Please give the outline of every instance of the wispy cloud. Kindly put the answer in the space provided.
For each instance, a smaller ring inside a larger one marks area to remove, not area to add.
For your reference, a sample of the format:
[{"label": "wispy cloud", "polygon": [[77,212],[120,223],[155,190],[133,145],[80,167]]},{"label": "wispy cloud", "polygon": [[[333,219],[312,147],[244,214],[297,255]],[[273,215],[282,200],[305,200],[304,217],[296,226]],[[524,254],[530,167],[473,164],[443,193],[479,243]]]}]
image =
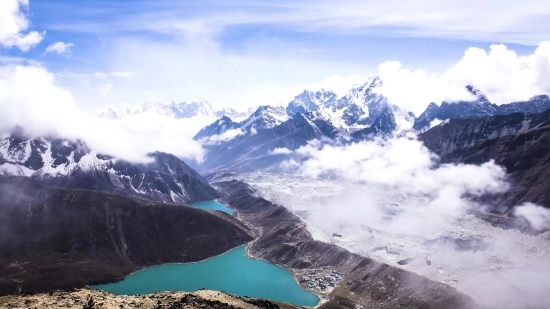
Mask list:
[{"label": "wispy cloud", "polygon": [[70,53],[70,48],[74,46],[74,44],[72,43],[58,42],[55,43],[50,45],[46,48],[45,53],[45,54],[50,53],[57,53],[58,55],[68,53]]},{"label": "wispy cloud", "polygon": [[[164,33],[201,34],[218,34],[232,27],[248,25],[264,25],[304,32],[336,32],[353,33],[365,31],[379,35],[429,37],[511,42],[527,44],[535,44],[547,38],[550,31],[550,26],[543,22],[548,16],[550,5],[544,1],[528,0],[523,2],[487,0],[481,6],[473,0],[462,1],[454,0],[436,3],[428,0],[417,0],[408,2],[375,0],[366,2],[357,0],[348,1],[306,0],[297,2],[286,0],[282,1],[203,1],[199,4],[184,2],[161,1],[155,2],[140,1],[134,6],[130,7],[123,5],[117,6],[116,18],[106,21],[104,16],[98,21],[84,20],[76,25],[57,23],[49,26],[58,30],[94,32],[125,31],[150,31]],[[87,14],[95,19],[101,16],[97,14]],[[491,22],[487,22],[490,15]]]}]

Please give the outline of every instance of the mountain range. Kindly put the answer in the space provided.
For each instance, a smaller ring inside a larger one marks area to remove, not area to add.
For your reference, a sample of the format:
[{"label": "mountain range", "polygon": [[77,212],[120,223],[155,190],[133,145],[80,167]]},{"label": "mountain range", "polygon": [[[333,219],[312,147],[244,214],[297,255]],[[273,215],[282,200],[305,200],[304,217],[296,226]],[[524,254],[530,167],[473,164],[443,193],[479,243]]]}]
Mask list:
[{"label": "mountain range", "polygon": [[168,116],[176,119],[187,118],[191,118],[199,116],[217,119],[225,116],[230,117],[233,119],[243,119],[249,116],[254,111],[253,107],[244,112],[239,112],[231,108],[224,108],[216,111],[206,99],[199,99],[189,103],[185,102],[172,102],[167,104],[157,100],[152,100],[142,104],[131,107],[119,108],[109,108],[97,111],[98,116],[116,119],[132,115],[136,115],[146,113],[154,113],[159,115]]},{"label": "mountain range", "polygon": [[535,114],[543,112],[550,109],[550,100],[548,95],[541,95],[535,96],[526,101],[508,103],[508,104],[497,105],[490,102],[484,94],[471,86],[467,86],[467,90],[471,92],[476,98],[472,101],[442,102],[439,106],[432,102],[422,114],[415,120],[413,128],[419,131],[424,131],[429,128],[431,123],[435,121],[440,122],[449,119],[476,119],[498,115],[506,115],[519,112],[524,113]]},{"label": "mountain range", "polygon": [[448,119],[477,119],[495,115],[506,115],[519,112],[534,114],[550,109],[550,101],[547,95],[536,96],[527,101],[498,105],[491,103],[483,93],[471,86],[465,87],[475,99],[468,101],[431,103],[417,119],[413,113],[403,111],[378,92],[383,82],[375,76],[362,84],[354,87],[346,94],[340,97],[328,90],[306,91],[294,97],[285,107],[260,106],[254,113],[244,120],[236,121],[226,116],[219,119],[199,131],[194,138],[202,142],[208,152],[203,163],[193,166],[202,171],[210,171],[221,169],[254,170],[254,169],[277,170],[281,162],[291,157],[297,160],[303,159],[293,151],[313,140],[318,140],[324,143],[339,145],[382,137],[398,136],[408,132],[420,133]]},{"label": "mountain range", "polygon": [[11,132],[0,134],[0,175],[26,176],[45,184],[71,189],[86,189],[116,193],[148,200],[180,204],[184,204],[217,198],[219,194],[199,174],[178,158],[171,154],[159,152],[150,153],[151,163],[145,164],[137,164],[97,153],[88,148],[84,142],[77,140],[70,140],[56,136],[28,137],[20,127]]}]

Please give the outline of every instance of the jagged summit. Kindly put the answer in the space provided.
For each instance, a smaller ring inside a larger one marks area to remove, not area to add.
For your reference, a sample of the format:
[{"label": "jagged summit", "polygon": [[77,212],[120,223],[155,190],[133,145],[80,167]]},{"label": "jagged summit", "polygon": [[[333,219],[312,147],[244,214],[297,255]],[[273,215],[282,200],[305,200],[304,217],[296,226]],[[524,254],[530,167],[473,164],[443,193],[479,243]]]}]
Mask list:
[{"label": "jagged summit", "polygon": [[424,131],[439,122],[449,119],[476,119],[499,115],[506,115],[519,112],[533,114],[538,114],[550,109],[550,100],[548,95],[538,95],[533,97],[528,100],[499,105],[490,102],[484,94],[471,86],[467,86],[466,89],[475,96],[475,100],[470,101],[442,102],[440,106],[434,103],[430,103],[427,108],[415,121],[413,128],[418,131]]},{"label": "jagged summit", "polygon": [[332,106],[336,102],[337,96],[334,92],[322,89],[316,91],[304,90],[304,92],[299,95],[295,96],[293,100],[289,102],[286,108],[286,111],[288,115],[292,116],[298,113],[304,113],[311,112],[320,108],[324,108]]}]

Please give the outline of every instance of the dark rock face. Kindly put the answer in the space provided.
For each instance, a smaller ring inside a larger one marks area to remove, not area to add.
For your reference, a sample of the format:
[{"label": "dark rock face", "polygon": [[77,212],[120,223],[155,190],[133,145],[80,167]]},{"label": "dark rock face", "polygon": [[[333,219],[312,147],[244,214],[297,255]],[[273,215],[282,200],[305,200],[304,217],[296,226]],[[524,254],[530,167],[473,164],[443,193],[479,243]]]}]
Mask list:
[{"label": "dark rock face", "polygon": [[148,266],[178,262],[195,262],[217,255],[252,240],[253,236],[243,224],[228,214],[172,204],[161,204],[118,195],[86,190],[70,190],[49,187],[25,177],[2,177],[0,179],[0,294],[31,293],[62,289],[121,280],[130,273]]},{"label": "dark rock face", "polygon": [[395,130],[397,126],[394,114],[388,104],[383,110],[369,128],[364,129],[357,131],[352,134],[352,139],[357,140],[368,140],[378,136],[383,137],[387,137],[391,135]]},{"label": "dark rock face", "polygon": [[550,98],[546,95],[540,95],[523,102],[513,102],[508,104],[498,105],[489,102],[485,96],[478,91],[470,87],[469,90],[478,98],[474,101],[448,102],[444,102],[439,106],[432,102],[428,107],[416,120],[413,128],[420,131],[429,126],[432,121],[436,119],[442,120],[453,119],[476,119],[499,115],[507,115],[520,112],[523,113],[538,114],[550,109]]},{"label": "dark rock face", "polygon": [[550,183],[546,180],[550,172],[550,115],[550,109],[540,114],[532,114],[516,113],[508,115],[488,117],[483,119],[451,120],[447,123],[439,125],[421,134],[419,138],[429,149],[439,155],[442,163],[460,163],[481,164],[491,160],[505,168],[510,179],[511,189],[506,193],[485,198],[484,202],[494,205],[493,212],[506,215],[516,206],[526,202],[531,202],[546,207],[550,207]]},{"label": "dark rock face", "polygon": [[441,156],[443,156],[457,149],[463,148],[467,148],[487,140],[508,136],[534,129],[550,125],[550,110],[539,114],[514,113],[509,115],[500,115],[478,119],[451,119],[447,123],[441,124],[419,135],[419,137],[430,150]]},{"label": "dark rock face", "polygon": [[402,269],[379,263],[371,259],[359,256],[337,246],[314,240],[303,222],[295,215],[282,206],[274,204],[260,197],[245,183],[238,181],[228,181],[213,184],[224,194],[223,199],[232,208],[238,212],[238,217],[251,225],[261,236],[248,247],[251,255],[289,268],[302,269],[328,266],[339,269],[344,275],[343,282],[329,295],[329,301],[323,304],[321,308],[356,308],[360,306],[367,308],[439,308],[443,309],[462,308],[477,308],[470,298],[458,292],[453,288],[444,284],[432,281]]},{"label": "dark rock face", "polygon": [[168,153],[155,152],[149,155],[152,160],[150,164],[136,164],[121,160],[112,157],[93,153],[82,141],[73,141],[57,137],[45,137],[31,138],[27,137],[20,130],[16,130],[10,134],[0,138],[0,174],[28,176],[47,184],[68,188],[97,190],[122,194],[139,198],[181,204],[190,203],[217,198],[218,194],[198,173],[178,158]]},{"label": "dark rock face", "polygon": [[495,196],[487,197],[486,202],[495,205],[493,211],[502,214],[508,214],[512,208],[525,202],[531,202],[545,207],[550,208],[550,183],[547,179],[550,175],[550,126],[546,126],[511,135],[487,140],[469,147],[459,148],[442,156],[441,160],[445,163],[459,163],[480,164],[492,160],[505,168],[510,178],[511,188],[508,192]]}]

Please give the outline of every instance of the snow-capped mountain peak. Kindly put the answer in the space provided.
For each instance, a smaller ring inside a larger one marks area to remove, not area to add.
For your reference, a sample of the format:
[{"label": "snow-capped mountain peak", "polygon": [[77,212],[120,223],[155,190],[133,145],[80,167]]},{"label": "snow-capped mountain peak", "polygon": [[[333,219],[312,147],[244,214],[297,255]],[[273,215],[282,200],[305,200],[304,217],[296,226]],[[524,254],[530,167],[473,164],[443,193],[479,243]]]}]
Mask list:
[{"label": "snow-capped mountain peak", "polygon": [[255,130],[262,129],[269,129],[274,127],[290,119],[284,107],[280,106],[269,106],[260,106],[252,115],[242,122],[240,128],[244,130],[254,128]]},{"label": "snow-capped mountain peak", "polygon": [[219,118],[223,116],[228,116],[235,120],[242,120],[249,116],[254,111],[250,109],[244,112],[238,112],[230,108],[215,111],[209,101],[204,98],[200,98],[189,103],[187,102],[172,102],[167,104],[157,100],[152,100],[132,107],[116,108],[109,108],[98,111],[97,116],[115,119],[132,115],[147,113],[154,113],[158,115],[167,116],[177,119],[186,118],[191,118],[199,116],[212,118],[212,120]]},{"label": "snow-capped mountain peak", "polygon": [[197,116],[205,116],[209,117],[214,118],[216,113],[209,102],[206,99],[202,98],[188,103],[184,102],[178,103],[172,103],[170,106],[175,114],[175,118],[191,118]]},{"label": "snow-capped mountain peak", "polygon": [[323,89],[314,91],[305,90],[300,94],[294,97],[294,99],[287,105],[286,110],[287,114],[291,116],[300,113],[304,113],[311,112],[320,108],[333,106],[336,101],[337,96],[334,92]]}]

